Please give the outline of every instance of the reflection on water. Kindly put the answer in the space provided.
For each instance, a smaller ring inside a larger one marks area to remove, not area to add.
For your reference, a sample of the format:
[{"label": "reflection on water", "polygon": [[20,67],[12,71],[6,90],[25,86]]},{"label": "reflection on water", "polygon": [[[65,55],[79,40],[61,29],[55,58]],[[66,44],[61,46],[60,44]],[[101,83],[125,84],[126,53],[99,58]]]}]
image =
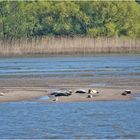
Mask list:
[{"label": "reflection on water", "polygon": [[74,138],[86,138],[84,139],[93,138],[109,138],[114,139],[121,138],[125,138],[125,139],[129,138],[131,139],[140,138],[140,108],[139,110],[140,103],[137,99],[132,101],[112,101],[100,102],[102,101],[97,102],[75,103],[48,103],[26,102],[4,103],[0,103],[0,138],[49,138],[58,138],[63,139]]}]

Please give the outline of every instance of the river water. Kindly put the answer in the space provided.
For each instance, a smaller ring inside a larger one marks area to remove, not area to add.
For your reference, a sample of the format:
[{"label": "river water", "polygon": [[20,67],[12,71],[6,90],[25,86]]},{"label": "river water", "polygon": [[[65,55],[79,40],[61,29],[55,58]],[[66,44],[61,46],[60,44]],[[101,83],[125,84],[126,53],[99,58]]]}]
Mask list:
[{"label": "river water", "polygon": [[0,138],[7,138],[5,139],[12,138],[14,139],[19,138],[28,138],[57,139],[63,139],[74,138],[72,139],[81,138],[87,139],[91,138],[98,139],[103,138],[110,139],[108,138],[115,139],[120,139],[124,138],[126,139],[130,138],[131,139],[136,139],[134,138],[140,139],[140,110],[139,108],[140,104],[140,100],[135,100],[131,101],[105,101],[78,103],[46,103],[26,102],[0,103]]},{"label": "river water", "polygon": [[98,55],[96,56],[75,57],[48,57],[28,58],[0,58],[0,76],[7,76],[5,75],[12,76],[36,76],[42,75],[45,76],[60,76],[64,77],[65,76],[69,77],[74,76],[72,77],[79,76],[87,76],[102,77],[106,77],[110,76],[112,77],[121,76],[126,77],[124,76],[136,77],[140,76],[140,55],[134,56],[136,55],[124,55],[126,56],[120,55],[108,55],[102,56]]},{"label": "river water", "polygon": [[[140,99],[138,96],[136,99],[129,101],[105,101],[89,102],[81,103],[83,102],[73,103],[43,103],[27,101],[18,102],[0,103],[0,138],[4,138],[7,139],[12,138],[14,139],[19,138],[29,138],[56,139],[83,138],[87,139],[91,138],[120,139],[124,138],[126,139],[130,138],[135,140],[135,138],[140,139]],[[127,55],[123,56],[123,55],[111,55],[107,56],[98,56],[76,57],[59,57],[25,58],[0,58],[0,78],[11,77],[15,77],[20,78],[21,75],[25,77],[31,77],[33,76],[38,77],[42,76],[53,77],[80,77],[81,75],[86,78],[92,77],[95,78],[115,78],[115,77],[135,79],[140,79],[140,55]],[[135,82],[132,84],[136,84]]]},{"label": "river water", "polygon": [[[73,83],[73,81],[77,81],[77,79],[81,79],[79,81],[83,82],[84,80],[84,84],[91,83],[93,84],[90,86],[123,86],[121,85],[128,86],[140,86],[140,55],[96,55],[94,56],[86,56],[82,57],[78,56],[72,57],[42,57],[20,58],[0,58],[0,77],[5,79],[6,78],[17,78],[22,81],[21,82],[25,80],[25,79],[34,78],[44,79],[45,78],[48,80],[41,83],[45,83],[50,79],[54,80],[52,79],[59,78],[56,80],[62,80],[58,83],[62,83],[67,84],[67,81]],[[33,86],[29,84],[25,86]],[[23,83],[26,84],[26,81]],[[46,86],[44,85],[42,84],[42,86]],[[37,83],[36,86],[38,86]]]}]

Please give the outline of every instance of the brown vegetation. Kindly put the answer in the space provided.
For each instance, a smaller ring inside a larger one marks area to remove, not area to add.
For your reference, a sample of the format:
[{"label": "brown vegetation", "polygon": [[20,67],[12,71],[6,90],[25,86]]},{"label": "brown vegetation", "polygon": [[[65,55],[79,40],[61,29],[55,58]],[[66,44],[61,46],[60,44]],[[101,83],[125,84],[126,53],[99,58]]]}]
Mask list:
[{"label": "brown vegetation", "polygon": [[28,39],[24,39],[8,41],[0,41],[0,54],[1,56],[18,55],[25,55],[32,54],[30,55],[39,54],[44,54],[51,55],[56,54],[54,55],[64,54],[64,55],[68,54],[72,55],[73,54],[83,54],[81,55],[88,54],[107,53],[140,53],[140,40],[136,39],[120,38],[96,38],[80,37],[76,37],[72,38],[68,37],[46,37],[44,38],[40,38],[34,39],[36,38]]}]

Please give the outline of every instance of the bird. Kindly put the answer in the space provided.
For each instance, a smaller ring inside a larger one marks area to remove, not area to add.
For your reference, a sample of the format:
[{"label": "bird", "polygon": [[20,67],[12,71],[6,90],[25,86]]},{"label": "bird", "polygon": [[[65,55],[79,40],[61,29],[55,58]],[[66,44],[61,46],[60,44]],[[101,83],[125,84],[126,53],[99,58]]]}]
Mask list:
[{"label": "bird", "polygon": [[92,98],[93,96],[92,95],[88,95],[88,98]]},{"label": "bird", "polygon": [[58,101],[58,98],[57,97],[52,100],[54,101]]}]

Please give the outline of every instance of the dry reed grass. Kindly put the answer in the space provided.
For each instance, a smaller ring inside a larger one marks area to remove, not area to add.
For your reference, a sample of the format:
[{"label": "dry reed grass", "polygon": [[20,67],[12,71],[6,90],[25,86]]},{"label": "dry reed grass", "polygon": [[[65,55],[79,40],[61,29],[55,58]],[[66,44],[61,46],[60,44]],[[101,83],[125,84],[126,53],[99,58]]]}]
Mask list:
[{"label": "dry reed grass", "polygon": [[28,39],[24,39],[8,41],[0,41],[0,54],[1,56],[18,55],[23,55],[32,54],[30,55],[39,54],[46,54],[50,55],[55,54],[55,55],[64,54],[64,55],[68,54],[72,55],[73,54],[89,54],[108,53],[140,53],[140,40],[136,39],[120,38],[98,38],[80,37],[76,37],[72,38],[68,37],[46,37],[44,38],[40,38],[34,39],[36,38]]}]

